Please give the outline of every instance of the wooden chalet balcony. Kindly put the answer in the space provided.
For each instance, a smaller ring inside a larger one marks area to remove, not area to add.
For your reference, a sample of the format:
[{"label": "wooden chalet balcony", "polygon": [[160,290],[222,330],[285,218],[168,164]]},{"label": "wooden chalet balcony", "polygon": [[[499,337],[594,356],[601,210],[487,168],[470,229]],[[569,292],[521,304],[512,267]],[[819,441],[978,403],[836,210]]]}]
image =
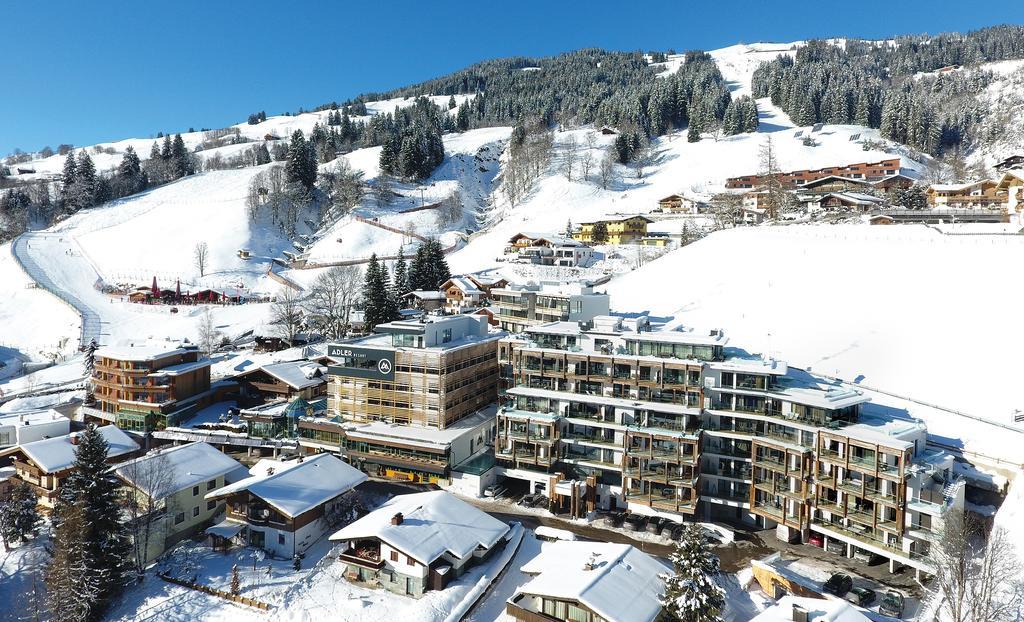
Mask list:
[{"label": "wooden chalet balcony", "polygon": [[375,549],[367,547],[361,548],[352,548],[350,547],[340,554],[338,560],[345,563],[349,563],[370,569],[378,570],[384,567],[385,562],[380,556],[379,548]]}]

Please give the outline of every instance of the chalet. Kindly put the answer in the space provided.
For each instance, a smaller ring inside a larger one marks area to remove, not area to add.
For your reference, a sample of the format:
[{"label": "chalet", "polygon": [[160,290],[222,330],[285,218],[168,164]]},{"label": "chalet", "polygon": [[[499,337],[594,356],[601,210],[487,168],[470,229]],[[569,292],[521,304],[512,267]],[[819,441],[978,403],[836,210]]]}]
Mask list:
[{"label": "chalet", "polygon": [[903,174],[896,174],[887,176],[872,182],[871,185],[875,188],[884,191],[888,191],[894,189],[909,189],[916,183],[915,179]]},{"label": "chalet", "polygon": [[368,478],[365,474],[353,468],[328,452],[290,461],[262,460],[249,471],[251,476],[205,494],[206,501],[227,501],[226,519],[208,530],[216,543],[238,541],[282,557],[290,558],[303,552],[326,532],[330,514],[341,505],[346,494]]},{"label": "chalet", "polygon": [[162,344],[147,344],[137,346],[100,348],[95,353],[95,362],[92,382],[95,388],[96,407],[82,407],[87,419],[115,422],[121,428],[143,432],[176,425],[210,403],[213,397],[210,381],[210,360],[202,357],[196,347]]},{"label": "chalet", "polygon": [[1021,168],[1024,167],[1024,155],[1016,154],[1003,159],[994,165],[995,171],[1004,172],[1011,169]]},{"label": "chalet", "polygon": [[15,477],[16,473],[16,469],[11,466],[0,467],[0,498],[4,498],[20,481]]},{"label": "chalet", "polygon": [[445,291],[425,290],[415,290],[407,293],[402,296],[402,303],[405,308],[412,309],[416,309],[428,312],[436,310],[445,307],[446,295]]},{"label": "chalet", "polygon": [[956,184],[934,184],[928,187],[926,194],[929,205],[934,208],[939,209],[1006,209],[1006,195],[999,192],[999,183],[990,179],[984,179],[975,182]]},{"label": "chalet", "polygon": [[1024,170],[1008,170],[1002,176],[998,183],[996,190],[999,196],[1005,197],[1005,204],[1006,208],[1009,213],[1017,213],[1024,210]]},{"label": "chalet", "polygon": [[463,309],[479,307],[486,298],[486,294],[471,278],[463,276],[453,276],[440,286],[445,298],[445,310],[454,313],[460,313]]},{"label": "chalet", "polygon": [[507,286],[509,282],[507,279],[492,274],[484,273],[482,274],[472,274],[467,277],[482,291],[488,296],[490,296],[491,290],[497,288],[502,288]]},{"label": "chalet", "polygon": [[541,265],[571,267],[589,265],[594,253],[590,247],[577,240],[553,235],[530,233],[519,233],[511,238],[504,251],[506,255],[513,255],[513,261]]},{"label": "chalet", "polygon": [[452,581],[474,565],[480,563],[505,546],[510,529],[508,525],[445,491],[431,491],[396,496],[375,510],[330,536],[330,541],[346,543],[338,562],[345,564],[345,576],[351,580],[378,585],[398,594],[420,597],[429,590],[442,590]]},{"label": "chalet", "polygon": [[745,206],[740,208],[740,221],[744,224],[751,225],[755,225],[763,223],[767,216],[767,208],[751,207],[747,207]]},{"label": "chalet", "polygon": [[[80,431],[64,435],[31,442],[15,447],[0,451],[0,458],[12,456],[16,478],[29,483],[39,498],[40,505],[53,508],[60,486],[73,469]],[[128,459],[139,450],[139,445],[123,431],[111,424],[97,428],[108,444],[108,462],[112,464]]]},{"label": "chalet", "polygon": [[669,570],[665,565],[630,545],[596,542],[559,541],[545,545],[539,554],[520,568],[521,572],[531,578],[507,600],[506,614],[518,622],[552,621],[579,622],[653,622],[662,616],[661,597],[664,591],[663,575]]},{"label": "chalet", "polygon": [[[636,243],[647,234],[647,225],[655,221],[643,215],[625,215],[618,217],[610,217],[590,222],[580,223],[580,229],[573,233],[573,239],[589,244],[610,244],[615,245]],[[603,225],[606,232],[605,239],[599,242],[594,240],[595,229]]]},{"label": "chalet", "polygon": [[863,189],[872,187],[872,183],[864,179],[845,177],[830,175],[800,185],[799,189],[801,193],[808,192],[822,193],[837,192],[843,192],[852,190]]},{"label": "chalet", "polygon": [[307,360],[299,360],[264,365],[244,372],[235,377],[241,388],[243,400],[251,400],[262,402],[299,397],[309,400],[324,396],[326,392],[326,367],[315,362]]},{"label": "chalet", "polygon": [[808,211],[814,211],[818,209],[829,211],[850,211],[867,212],[881,207],[885,203],[884,199],[863,193],[853,192],[833,192],[821,196],[807,197],[805,203],[808,207]]},{"label": "chalet", "polygon": [[870,225],[889,225],[894,224],[895,220],[892,216],[885,214],[877,214],[870,217],[869,222]]},{"label": "chalet", "polygon": [[126,495],[137,496],[138,505],[153,517],[139,516],[140,522],[151,518],[149,525],[150,533],[146,541],[134,543],[133,549],[142,567],[161,555],[174,544],[197,533],[225,508],[222,502],[204,499],[202,495],[248,475],[247,471],[240,463],[207,443],[199,442],[157,449],[147,454],[120,464],[113,471],[119,479]]},{"label": "chalet", "polygon": [[702,212],[707,206],[706,202],[679,194],[673,194],[659,200],[658,202],[660,211],[671,213],[683,213],[695,215]]}]

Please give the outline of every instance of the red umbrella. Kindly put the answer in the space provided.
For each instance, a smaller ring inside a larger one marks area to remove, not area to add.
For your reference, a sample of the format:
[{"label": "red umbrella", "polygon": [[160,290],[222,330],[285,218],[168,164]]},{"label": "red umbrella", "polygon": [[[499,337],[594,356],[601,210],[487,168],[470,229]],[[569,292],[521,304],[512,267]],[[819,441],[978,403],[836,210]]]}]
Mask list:
[{"label": "red umbrella", "polygon": [[158,286],[157,281],[155,275],[154,275],[151,288],[151,294],[154,299],[159,299],[161,296],[161,292]]}]

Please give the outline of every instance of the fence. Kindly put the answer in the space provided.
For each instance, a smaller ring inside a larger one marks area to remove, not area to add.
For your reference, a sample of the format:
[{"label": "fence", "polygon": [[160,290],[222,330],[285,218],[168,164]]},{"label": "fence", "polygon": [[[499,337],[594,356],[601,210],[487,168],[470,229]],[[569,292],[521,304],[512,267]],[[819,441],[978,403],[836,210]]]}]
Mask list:
[{"label": "fence", "polygon": [[254,599],[233,594],[219,590],[203,585],[171,577],[165,574],[159,574],[160,578],[167,582],[185,587],[230,601],[259,609],[266,612],[270,609],[270,605]]}]

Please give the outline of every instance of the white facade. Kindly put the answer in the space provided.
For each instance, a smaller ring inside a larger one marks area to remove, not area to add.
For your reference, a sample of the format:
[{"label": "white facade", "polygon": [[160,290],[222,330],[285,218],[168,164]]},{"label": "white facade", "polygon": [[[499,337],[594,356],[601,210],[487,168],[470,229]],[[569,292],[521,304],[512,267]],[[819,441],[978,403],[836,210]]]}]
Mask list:
[{"label": "white facade", "polygon": [[0,415],[0,448],[21,445],[27,443],[69,434],[70,430],[70,420],[56,411],[51,409],[41,412]]}]

